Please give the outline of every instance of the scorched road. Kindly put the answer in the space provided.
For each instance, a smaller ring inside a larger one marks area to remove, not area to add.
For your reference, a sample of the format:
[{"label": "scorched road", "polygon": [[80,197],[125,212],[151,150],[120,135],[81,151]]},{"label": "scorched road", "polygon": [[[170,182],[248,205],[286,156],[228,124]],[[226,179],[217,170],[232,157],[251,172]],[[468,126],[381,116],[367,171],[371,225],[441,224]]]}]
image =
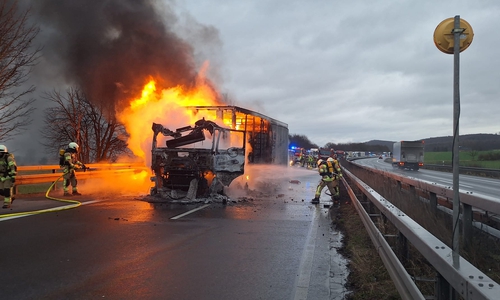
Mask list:
[{"label": "scorched road", "polygon": [[[271,186],[272,190],[245,197],[236,197],[226,205],[219,202],[185,204],[151,203],[137,196],[118,196],[86,195],[77,197],[84,205],[73,209],[30,215],[14,219],[0,218],[1,237],[0,280],[0,299],[244,299],[341,299],[343,277],[331,278],[330,273],[342,273],[344,269],[332,265],[333,257],[338,255],[334,248],[339,242],[339,234],[332,229],[327,201],[315,206],[310,203],[318,177],[314,171],[298,169],[296,173],[282,178],[278,188]],[[57,206],[41,196],[24,200],[22,196],[14,202],[13,210],[2,210],[3,214],[42,205]]]}]

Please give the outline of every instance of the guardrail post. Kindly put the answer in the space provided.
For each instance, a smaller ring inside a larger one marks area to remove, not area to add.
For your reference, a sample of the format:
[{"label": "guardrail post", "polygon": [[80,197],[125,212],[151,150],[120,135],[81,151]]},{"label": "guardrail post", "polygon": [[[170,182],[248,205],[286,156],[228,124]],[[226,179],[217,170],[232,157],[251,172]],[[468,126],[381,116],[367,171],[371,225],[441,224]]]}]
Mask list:
[{"label": "guardrail post", "polygon": [[364,194],[363,193],[361,197],[364,204],[365,202],[366,204],[366,211],[370,214],[372,214],[374,211],[374,206],[372,202],[370,201],[369,201],[368,197]]},{"label": "guardrail post", "polygon": [[463,203],[463,233],[465,245],[469,250],[472,245],[473,227],[472,223],[473,219],[473,217],[472,206],[467,204]]},{"label": "guardrail post", "polygon": [[436,293],[435,299],[440,300],[456,300],[457,298],[457,294],[451,286],[442,275],[438,273],[437,276],[436,286],[435,291],[435,295]]},{"label": "guardrail post", "polygon": [[431,209],[431,210],[433,213],[437,213],[437,194],[432,192],[429,193],[429,198]]},{"label": "guardrail post", "polygon": [[407,263],[409,259],[409,255],[408,242],[407,238],[400,232],[398,233],[397,244],[398,255],[400,258],[401,262],[403,266],[407,266]]},{"label": "guardrail post", "polygon": [[411,194],[411,195],[416,197],[417,195],[415,186],[409,186],[409,190]]}]

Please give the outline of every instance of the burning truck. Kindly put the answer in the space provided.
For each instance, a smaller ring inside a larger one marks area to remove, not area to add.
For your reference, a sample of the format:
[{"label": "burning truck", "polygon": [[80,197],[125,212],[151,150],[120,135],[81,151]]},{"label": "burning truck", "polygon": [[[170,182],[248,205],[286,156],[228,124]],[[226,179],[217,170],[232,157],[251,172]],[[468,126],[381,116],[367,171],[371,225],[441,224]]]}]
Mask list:
[{"label": "burning truck", "polygon": [[[206,120],[204,116],[193,125],[178,128],[174,132],[160,124],[153,123],[152,127],[153,133],[151,169],[155,175],[151,178],[155,185],[151,189],[151,195],[158,195],[175,200],[180,199],[192,200],[215,194],[222,194],[224,187],[230,185],[233,180],[245,173],[245,163],[254,164],[275,164],[286,165],[288,160],[288,128],[286,124],[249,110],[234,106],[195,106],[187,108],[192,110],[195,116],[199,114],[210,117],[213,121]],[[158,137],[160,133],[166,137],[166,147],[158,147]]]}]

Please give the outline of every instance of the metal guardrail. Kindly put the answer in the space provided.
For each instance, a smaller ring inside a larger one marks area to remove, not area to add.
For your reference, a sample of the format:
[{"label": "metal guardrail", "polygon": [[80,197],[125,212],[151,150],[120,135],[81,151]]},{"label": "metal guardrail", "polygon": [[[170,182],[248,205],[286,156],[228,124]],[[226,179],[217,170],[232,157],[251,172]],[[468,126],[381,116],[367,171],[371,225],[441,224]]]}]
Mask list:
[{"label": "metal guardrail", "polygon": [[[460,188],[460,201],[464,208],[463,215],[464,235],[465,241],[470,241],[472,233],[473,224],[474,220],[472,216],[473,208],[479,209],[489,213],[500,215],[500,199],[490,197],[476,192],[474,194]],[[453,199],[454,196],[453,187],[443,185],[428,181],[402,176],[398,174],[386,171],[369,168],[363,166],[357,165],[358,167],[394,180],[399,183],[403,183],[409,186],[428,193],[432,209],[437,209],[437,197],[442,197],[448,199]]]},{"label": "metal guardrail", "polygon": [[[470,175],[481,176],[493,178],[500,178],[500,169],[479,168],[475,167],[471,167],[459,166],[459,174]],[[424,163],[423,169],[426,169],[439,171],[452,173],[453,169],[451,165],[439,164],[428,164]],[[372,158],[374,157],[359,157],[347,159],[347,161],[354,161],[359,159]]]},{"label": "metal guardrail", "polygon": [[[425,299],[414,282],[389,245],[372,220],[359,201],[351,188],[346,182],[345,179],[342,179],[348,191],[348,193],[366,229],[382,260],[402,299]],[[357,181],[353,174],[344,169],[343,173],[352,179]]]},{"label": "metal guardrail", "polygon": [[[460,269],[453,267],[452,250],[400,210],[370,187],[344,168],[343,173],[349,177],[362,192],[377,208],[399,231],[427,260],[442,277],[465,299],[497,299],[500,291],[499,284],[494,281],[463,258],[459,258]],[[391,249],[373,222],[366,213],[351,189],[349,193],[355,205],[372,240],[376,246],[383,261],[401,296],[405,299],[421,299],[421,294],[415,290],[415,286],[408,281],[408,275]]]},{"label": "metal guardrail", "polygon": [[[32,166],[18,166],[18,176],[16,176],[16,186],[33,184],[44,183],[49,183],[54,181],[62,175],[62,168],[58,165],[36,165]],[[145,170],[150,170],[141,163],[114,163],[112,164],[86,164],[87,170],[77,170],[79,179],[100,178],[115,173],[134,173]],[[38,172],[35,174],[24,174],[27,172]]]},{"label": "metal guardrail", "polygon": [[[493,178],[500,178],[500,170],[496,169],[481,168],[471,167],[466,167],[460,166],[459,168],[459,172],[460,174],[481,176]],[[439,171],[452,173],[454,171],[453,170],[452,166],[435,164],[424,164],[423,168],[426,169]]]}]

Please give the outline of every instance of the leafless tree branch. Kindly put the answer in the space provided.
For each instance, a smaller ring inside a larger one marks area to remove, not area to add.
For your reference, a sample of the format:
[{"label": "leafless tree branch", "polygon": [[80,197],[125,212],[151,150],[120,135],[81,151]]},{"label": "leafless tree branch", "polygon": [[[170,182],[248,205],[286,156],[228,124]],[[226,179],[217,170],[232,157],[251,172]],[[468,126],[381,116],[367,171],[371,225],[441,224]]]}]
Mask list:
[{"label": "leafless tree branch", "polygon": [[56,91],[46,94],[45,99],[54,103],[54,107],[47,108],[45,111],[45,124],[41,134],[45,138],[42,144],[55,153],[61,148],[66,148],[68,143],[73,141],[80,145],[80,159],[85,162],[89,162],[116,161],[119,155],[124,154],[129,154],[125,137],[126,133],[123,125],[117,122],[116,118],[111,114],[104,115],[103,109],[91,103],[86,96],[81,90],[73,88],[68,90],[65,95]]},{"label": "leafless tree branch", "polygon": [[29,10],[18,13],[18,0],[0,0],[0,140],[8,140],[15,134],[26,129],[31,122],[30,116],[34,109],[32,105],[35,100],[24,98],[34,91],[35,86],[23,86],[37,61],[39,56],[40,48],[32,48],[33,41],[39,32],[39,27],[28,25]]}]

